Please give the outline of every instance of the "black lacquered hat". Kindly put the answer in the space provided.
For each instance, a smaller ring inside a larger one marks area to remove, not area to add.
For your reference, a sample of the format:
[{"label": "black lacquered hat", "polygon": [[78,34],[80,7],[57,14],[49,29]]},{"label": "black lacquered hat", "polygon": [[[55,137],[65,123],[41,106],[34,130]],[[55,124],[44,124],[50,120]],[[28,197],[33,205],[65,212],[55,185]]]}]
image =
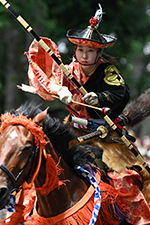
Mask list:
[{"label": "black lacquered hat", "polygon": [[67,35],[68,39],[73,43],[79,45],[91,47],[98,48],[106,48],[111,46],[115,43],[117,39],[114,37],[113,36],[99,33],[99,32],[97,29],[102,18],[102,14],[103,14],[101,5],[99,3],[99,9],[96,11],[95,16],[90,19],[90,26],[83,30],[79,30],[73,29],[68,30]]}]

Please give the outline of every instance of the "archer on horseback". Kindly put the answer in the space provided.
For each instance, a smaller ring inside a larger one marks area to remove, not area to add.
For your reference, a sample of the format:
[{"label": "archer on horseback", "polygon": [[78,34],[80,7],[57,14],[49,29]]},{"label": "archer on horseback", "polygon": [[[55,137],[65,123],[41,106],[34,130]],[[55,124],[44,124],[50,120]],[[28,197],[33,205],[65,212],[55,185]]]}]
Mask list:
[{"label": "archer on horseback", "polygon": [[[76,62],[73,62],[65,68],[61,60],[55,43],[46,38],[40,39],[29,25],[18,15],[6,1],[0,1],[4,6],[9,9],[14,16],[23,26],[28,32],[32,34],[41,45],[41,48],[35,40],[30,47],[28,54],[28,58],[30,63],[29,70],[29,77],[31,86],[35,88],[37,93],[46,100],[52,100],[53,98],[52,94],[57,94],[64,103],[68,104],[72,102],[72,98],[81,96],[85,102],[91,105],[100,104],[100,108],[102,105],[100,96],[102,96],[108,104],[103,106],[109,106],[112,110],[110,117],[104,116],[105,121],[109,124],[113,131],[118,131],[115,125],[111,120],[116,118],[126,105],[129,99],[129,91],[128,87],[121,76],[118,70],[114,65],[105,63],[98,57],[105,58],[103,52],[103,48],[110,46],[117,40],[109,35],[102,35],[98,33],[97,28],[98,23],[96,19],[100,19],[97,13],[90,23],[90,27],[82,31],[77,32],[72,30],[68,31],[67,35],[70,40],[77,45],[75,50],[76,52]],[[104,148],[105,157],[102,158],[112,170],[109,174],[111,184],[119,193],[123,190],[123,195],[129,191],[129,200],[128,205],[134,204],[131,211],[130,209],[131,217],[127,220],[133,224],[145,224],[149,223],[149,219],[148,215],[149,207],[147,203],[150,205],[150,198],[146,196],[145,189],[147,186],[147,180],[149,181],[150,168],[127,139],[122,135],[118,136],[121,138],[115,140],[114,135],[111,136],[110,140],[102,141],[102,145]],[[87,116],[99,119],[99,115],[96,112],[96,116],[87,110],[85,116],[86,108],[78,108],[82,104],[80,104],[73,107],[71,112],[78,116],[82,117],[81,111],[85,117]],[[142,176],[131,168],[132,166],[137,165],[138,159],[146,171],[142,170]],[[6,166],[1,164],[1,168],[6,174],[7,180],[10,176],[14,182],[14,178],[9,171]],[[64,73],[72,80],[77,81],[70,84],[70,80],[65,78]],[[102,89],[102,93],[94,89],[102,86],[105,90]],[[78,88],[78,81],[82,85],[79,90],[75,88],[74,83]],[[137,191],[131,188],[131,182],[137,187]],[[99,74],[100,66],[106,66]],[[126,188],[120,186],[119,182],[125,184]],[[133,178],[134,176],[139,178],[137,183]],[[109,221],[107,224],[111,223],[110,217],[105,216]],[[86,56],[82,63],[82,55]],[[146,207],[144,210],[143,206],[146,200]],[[89,36],[83,36],[84,31]],[[140,191],[141,189],[144,193],[144,197]],[[108,193],[106,193],[106,198],[108,201]],[[16,123],[11,117],[11,122]],[[100,7],[100,15],[102,15],[102,11]],[[117,216],[117,224],[120,223]],[[140,197],[135,196],[138,192]],[[139,202],[140,208],[136,207]],[[9,145],[9,148],[16,145]],[[138,222],[133,218],[137,217]],[[89,93],[85,93],[86,88]],[[104,212],[109,212],[108,207],[106,211]],[[102,206],[100,214],[102,215]],[[139,214],[141,213],[145,214],[142,216]],[[90,46],[89,47],[89,43],[94,45]],[[67,74],[69,70],[71,74]],[[116,111],[116,115],[112,114]],[[8,117],[6,120],[8,125]],[[63,131],[61,126],[61,131],[59,134]],[[5,146],[3,142],[1,146]],[[123,182],[125,178],[127,182]],[[110,194],[110,186],[109,188],[109,196]],[[104,187],[103,182],[101,187]],[[124,204],[121,205],[124,209]],[[42,49],[43,46],[47,48]],[[37,117],[40,118],[44,121],[40,116]],[[8,143],[6,141],[6,148]],[[6,150],[3,147],[2,150]],[[144,182],[142,183],[142,177]],[[143,216],[145,221],[143,222]],[[10,138],[9,141],[13,139]],[[60,198],[58,200],[60,203]]]},{"label": "archer on horseback", "polygon": [[[87,141],[81,140],[82,143],[94,144],[103,149],[102,161],[108,165],[108,167],[119,173],[124,169],[133,167],[139,161],[148,172],[150,172],[150,168],[143,159],[134,145],[132,145],[131,141],[136,141],[130,138],[131,142],[125,137],[120,129],[121,127],[117,125],[118,117],[125,107],[129,100],[130,95],[128,86],[121,75],[117,67],[112,62],[114,63],[114,58],[103,53],[104,48],[110,47],[116,42],[116,38],[109,35],[99,33],[97,28],[102,18],[103,11],[99,3],[100,9],[96,11],[95,16],[90,19],[90,26],[83,30],[70,30],[67,32],[67,36],[70,41],[75,44],[75,59],[68,65],[63,65],[57,46],[53,41],[47,38],[41,38],[35,35],[35,39],[30,46],[29,50],[26,54],[29,61],[28,75],[30,84],[43,99],[48,100],[53,100],[55,96],[59,97],[61,101],[67,104],[67,109],[69,109],[72,115],[72,118],[84,118],[84,120],[92,122],[92,126],[89,127],[70,120],[70,115],[65,121],[69,121],[75,132],[78,137],[82,136],[86,133],[93,134],[95,129],[96,131],[102,127],[101,135],[94,136]],[[111,109],[111,113],[108,118],[107,114],[83,106],[82,100],[90,106],[107,107]],[[78,145],[80,142],[78,138],[70,143],[70,146]],[[33,34],[35,33],[31,27],[26,26],[26,29]],[[99,164],[97,159],[97,165]]]},{"label": "archer on horseback", "polygon": [[[43,98],[46,100],[52,100],[52,94],[59,96],[60,100],[66,104],[67,104],[67,109],[76,117],[89,119],[93,121],[96,119],[96,123],[100,124],[104,122],[98,112],[93,110],[90,108],[82,106],[76,103],[71,104],[73,100],[82,103],[84,102],[90,105],[101,107],[109,107],[111,111],[110,117],[113,121],[120,114],[128,102],[130,95],[128,86],[120,74],[119,69],[113,64],[116,63],[114,58],[103,53],[104,48],[112,46],[117,39],[111,35],[101,34],[98,32],[97,28],[102,18],[103,11],[99,3],[100,9],[96,10],[95,16],[90,19],[90,24],[85,30],[74,30],[72,29],[67,32],[67,36],[70,41],[75,44],[75,54],[72,61],[69,65],[65,65],[66,67],[77,81],[84,87],[87,92],[84,96],[76,86],[68,79],[60,68],[53,59],[48,60],[47,57],[40,48],[35,40],[32,43],[27,54],[29,62],[29,69],[28,74],[30,85],[36,88],[36,92]],[[50,47],[59,59],[61,59],[55,43],[49,39],[43,38],[44,42]],[[46,75],[43,80],[43,70]],[[77,128],[83,128],[83,126],[77,126]]]}]

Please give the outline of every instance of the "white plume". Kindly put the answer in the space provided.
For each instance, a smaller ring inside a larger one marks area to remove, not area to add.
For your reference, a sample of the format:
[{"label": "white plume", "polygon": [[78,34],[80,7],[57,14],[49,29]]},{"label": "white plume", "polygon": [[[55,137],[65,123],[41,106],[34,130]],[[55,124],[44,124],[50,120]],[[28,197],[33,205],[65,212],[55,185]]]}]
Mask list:
[{"label": "white plume", "polygon": [[98,20],[98,24],[97,22],[96,28],[98,28],[100,21],[101,23],[103,13],[102,8],[100,4],[101,3],[98,4],[99,8],[96,12],[94,18],[97,18]]}]

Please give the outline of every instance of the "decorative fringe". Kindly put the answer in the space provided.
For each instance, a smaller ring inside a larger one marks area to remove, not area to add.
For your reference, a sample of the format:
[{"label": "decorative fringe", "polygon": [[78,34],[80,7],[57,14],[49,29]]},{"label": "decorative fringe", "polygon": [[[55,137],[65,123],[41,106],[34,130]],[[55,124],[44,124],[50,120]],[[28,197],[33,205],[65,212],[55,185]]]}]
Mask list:
[{"label": "decorative fringe", "polygon": [[[96,222],[95,225],[100,225],[109,224],[118,225],[121,218],[120,219],[116,211],[115,206],[116,205],[122,213],[123,213],[128,217],[129,215],[129,222],[133,219],[130,210],[132,208],[132,204],[136,209],[135,205],[134,200],[136,200],[138,195],[140,192],[137,186],[135,185],[130,189],[129,193],[124,193],[116,189],[108,184],[101,181],[100,183],[100,187],[102,199],[101,208]],[[17,212],[12,215],[11,221],[6,224],[9,225],[16,225],[20,222],[24,221],[25,225],[67,225],[71,224],[76,225],[80,224],[81,225],[87,225],[90,221],[94,205],[95,205],[94,200],[94,192],[92,196],[87,202],[87,204],[81,206],[76,212],[74,211],[65,218],[63,215],[59,221],[57,221],[57,215],[56,217],[46,218],[42,217],[36,213],[32,215],[30,219],[28,221],[27,213],[28,215],[34,205],[35,197],[36,196],[32,196],[28,206],[23,210],[23,206],[20,210],[20,204],[17,209]],[[51,160],[49,156],[49,161],[48,159],[47,164]],[[146,218],[141,214],[138,216],[142,215],[144,220]],[[138,219],[136,214],[135,217]],[[23,211],[23,215],[22,217],[22,213]],[[18,211],[19,208],[20,211]],[[55,172],[56,174],[56,169]]]},{"label": "decorative fringe", "polygon": [[[76,225],[80,224],[81,225],[87,225],[89,222],[91,218],[93,207],[94,199],[94,195],[89,201],[87,205],[86,205],[71,216],[64,219],[58,222],[57,221],[57,225],[67,225],[71,224]],[[25,225],[56,225],[55,221],[52,220],[54,219],[49,218],[45,218],[40,216],[38,214],[31,216],[31,219],[29,221],[25,222]]]},{"label": "decorative fringe", "polygon": [[61,185],[65,184],[63,182],[59,180],[58,175],[60,175],[61,171],[57,166],[55,162],[51,156],[50,154],[46,155],[48,156],[46,162],[46,177],[44,185],[42,187],[36,188],[36,191],[41,191],[39,192],[43,195],[47,195],[48,194],[56,188],[58,187],[59,189],[60,185]]},{"label": "decorative fringe", "polygon": [[[107,184],[101,181],[100,186],[102,196],[102,200],[101,209],[99,213],[98,218],[95,224],[96,225],[100,225],[109,224],[118,225],[119,218],[117,213],[115,209],[114,203],[116,203],[119,208],[124,213],[125,213],[127,216],[129,212],[129,208],[125,199],[128,195],[126,194],[118,193],[114,188]],[[87,225],[90,221],[94,205],[94,193],[91,198],[89,200],[86,205],[85,205],[69,216],[68,217],[56,222],[55,219],[51,218],[44,218],[37,214],[32,215],[29,221],[25,221],[25,225],[67,225],[71,224],[76,225],[80,224],[81,225]],[[134,189],[130,197],[133,197],[133,195],[136,195],[136,191],[134,194]]]},{"label": "decorative fringe", "polygon": [[1,114],[1,118],[2,124],[1,122],[0,132],[1,132],[8,126],[15,124],[21,125],[25,127],[30,130],[33,135],[34,135],[35,139],[35,144],[38,146],[42,146],[40,147],[44,148],[47,142],[46,141],[44,138],[44,133],[41,127],[36,124],[31,118],[26,118],[28,117],[21,114],[17,116],[13,115],[9,114],[11,113],[6,113],[2,115]]}]

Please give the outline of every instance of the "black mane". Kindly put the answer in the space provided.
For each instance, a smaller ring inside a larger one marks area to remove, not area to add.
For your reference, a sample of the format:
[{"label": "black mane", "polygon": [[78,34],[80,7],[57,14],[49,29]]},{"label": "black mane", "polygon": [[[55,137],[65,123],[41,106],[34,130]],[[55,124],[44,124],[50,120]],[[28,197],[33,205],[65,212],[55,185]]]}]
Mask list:
[{"label": "black mane", "polygon": [[[75,135],[69,124],[62,124],[58,118],[52,118],[48,113],[45,120],[44,119],[43,130],[44,132],[50,140],[54,148],[62,155],[62,153],[66,151],[69,147],[69,142],[74,139],[75,139]],[[26,118],[33,118],[42,111],[39,107],[39,105],[35,105],[32,103],[28,104],[27,102],[19,107],[19,109],[15,110],[13,109],[9,111],[11,115],[12,114],[14,114],[16,116],[22,113],[24,115],[28,117]]]}]

